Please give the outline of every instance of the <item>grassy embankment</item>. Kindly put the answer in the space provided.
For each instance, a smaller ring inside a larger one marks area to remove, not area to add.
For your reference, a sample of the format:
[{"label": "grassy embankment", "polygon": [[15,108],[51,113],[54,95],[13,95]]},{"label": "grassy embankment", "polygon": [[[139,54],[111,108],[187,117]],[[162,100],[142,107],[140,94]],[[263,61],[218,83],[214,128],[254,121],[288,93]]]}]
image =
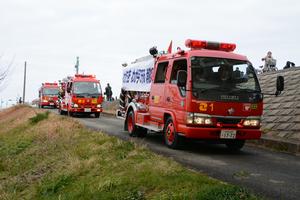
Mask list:
[{"label": "grassy embankment", "polygon": [[103,108],[103,112],[107,114],[115,115],[116,113],[117,108],[118,110],[119,105],[119,101],[111,101],[113,102],[104,101],[102,104]]},{"label": "grassy embankment", "polygon": [[0,199],[219,199],[258,199],[243,189],[213,179],[185,168],[171,160],[155,154],[145,148],[138,146],[131,142],[122,141],[114,137],[110,137],[104,134],[86,129],[78,122],[70,118],[58,116],[27,107],[21,106],[8,109],[0,112]]}]

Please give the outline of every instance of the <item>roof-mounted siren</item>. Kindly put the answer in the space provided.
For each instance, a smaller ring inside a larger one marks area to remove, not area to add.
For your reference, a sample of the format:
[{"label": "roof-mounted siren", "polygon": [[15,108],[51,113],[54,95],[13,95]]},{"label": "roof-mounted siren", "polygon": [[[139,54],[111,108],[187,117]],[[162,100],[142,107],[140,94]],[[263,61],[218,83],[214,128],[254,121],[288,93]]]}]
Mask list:
[{"label": "roof-mounted siren", "polygon": [[149,53],[154,57],[156,57],[158,53],[157,47],[155,46],[149,49]]},{"label": "roof-mounted siren", "polygon": [[75,77],[82,78],[94,78],[97,76],[93,75],[79,74],[75,74]]},{"label": "roof-mounted siren", "polygon": [[230,52],[234,51],[236,47],[236,44],[232,43],[214,42],[209,41],[195,40],[187,39],[185,42],[185,46],[192,49],[205,49],[216,50]]},{"label": "roof-mounted siren", "polygon": [[56,82],[52,83],[47,82],[42,84],[45,85],[52,86],[53,85],[54,86],[58,85]]}]

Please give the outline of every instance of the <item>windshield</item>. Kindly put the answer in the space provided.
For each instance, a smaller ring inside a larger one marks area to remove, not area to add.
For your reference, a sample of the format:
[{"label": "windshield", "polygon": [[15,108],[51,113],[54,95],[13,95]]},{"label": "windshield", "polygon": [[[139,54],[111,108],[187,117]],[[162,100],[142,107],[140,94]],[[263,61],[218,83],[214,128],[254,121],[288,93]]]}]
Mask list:
[{"label": "windshield", "polygon": [[101,90],[100,85],[98,82],[74,82],[74,85],[73,90],[74,94],[101,94]]},{"label": "windshield", "polygon": [[247,93],[260,92],[260,88],[258,82],[254,69],[251,64],[247,61],[227,59],[223,58],[201,57],[191,57],[192,73],[192,82],[193,92],[194,96],[200,96],[198,95],[205,92],[212,93],[216,93],[220,92],[224,94],[231,93],[239,94],[243,93]]},{"label": "windshield", "polygon": [[58,88],[44,88],[43,90],[43,94],[46,95],[58,95],[59,91]]}]

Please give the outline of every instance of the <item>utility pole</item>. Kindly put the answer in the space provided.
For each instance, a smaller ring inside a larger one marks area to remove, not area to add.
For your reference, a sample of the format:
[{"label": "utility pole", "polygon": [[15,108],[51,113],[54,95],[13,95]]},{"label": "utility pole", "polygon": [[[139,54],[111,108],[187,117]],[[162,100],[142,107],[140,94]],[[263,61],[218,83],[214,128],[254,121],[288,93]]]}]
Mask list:
[{"label": "utility pole", "polygon": [[24,77],[23,90],[23,100],[22,98],[23,101],[23,105],[25,102],[25,96],[26,82],[26,62],[25,60],[24,71]]},{"label": "utility pole", "polygon": [[76,74],[80,73],[79,72],[79,57],[77,55],[77,59],[75,67],[76,71]]}]

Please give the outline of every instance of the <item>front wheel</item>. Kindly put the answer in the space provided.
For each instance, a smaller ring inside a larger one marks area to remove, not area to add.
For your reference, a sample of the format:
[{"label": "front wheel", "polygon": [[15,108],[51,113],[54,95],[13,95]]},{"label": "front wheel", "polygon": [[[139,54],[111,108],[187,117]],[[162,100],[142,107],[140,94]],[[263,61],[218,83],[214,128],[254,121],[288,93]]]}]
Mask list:
[{"label": "front wheel", "polygon": [[146,137],[147,133],[147,129],[142,127],[136,126],[135,123],[134,112],[132,109],[128,114],[126,119],[126,123],[127,129],[129,133],[129,136],[134,137]]},{"label": "front wheel", "polygon": [[100,117],[100,113],[98,112],[93,114],[95,115],[95,118],[99,118]]},{"label": "front wheel", "polygon": [[164,129],[164,139],[165,143],[168,147],[173,149],[177,149],[181,146],[182,140],[183,138],[180,137],[176,131],[176,129],[173,121],[171,117],[169,117],[166,121],[166,123]]},{"label": "front wheel", "polygon": [[58,109],[58,113],[61,115],[63,115],[62,111],[59,107]]},{"label": "front wheel", "polygon": [[131,110],[127,115],[126,121],[127,129],[129,133],[129,136],[136,136],[137,134],[137,128],[135,124],[134,114],[135,113]]},{"label": "front wheel", "polygon": [[69,117],[73,117],[73,112],[72,112],[68,110],[67,113],[67,114]]},{"label": "front wheel", "polygon": [[225,143],[227,147],[230,151],[238,151],[242,149],[245,143],[245,140],[227,140],[229,141],[225,141],[227,142]]}]

